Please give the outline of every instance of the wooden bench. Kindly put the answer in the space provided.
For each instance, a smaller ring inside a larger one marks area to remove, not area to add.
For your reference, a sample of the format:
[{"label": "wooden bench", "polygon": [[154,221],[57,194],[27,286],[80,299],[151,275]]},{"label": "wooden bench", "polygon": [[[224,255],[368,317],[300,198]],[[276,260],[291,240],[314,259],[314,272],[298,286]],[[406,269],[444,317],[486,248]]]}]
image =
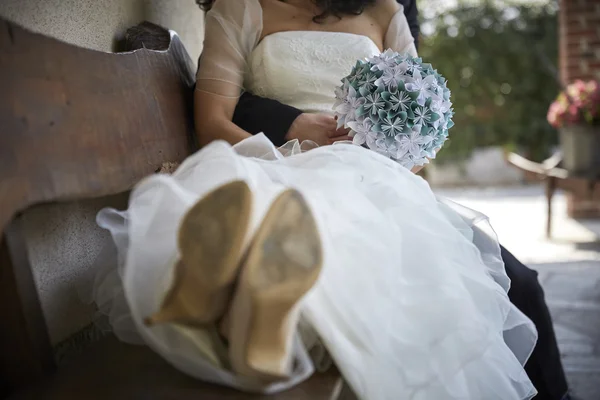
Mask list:
[{"label": "wooden bench", "polygon": [[[264,397],[245,394],[193,380],[174,369],[148,348],[123,344],[111,337],[93,344],[76,359],[66,365],[56,366],[21,229],[19,214],[35,204],[96,198],[128,191],[140,179],[157,171],[164,162],[180,162],[195,149],[192,110],[193,65],[178,37],[172,34],[168,51],[140,50],[128,53],[110,54],[79,48],[23,29],[0,19],[0,198],[0,398],[29,399],[260,399]],[[286,392],[270,397],[276,399],[330,399],[339,388],[339,374],[317,374],[303,384]]]}]

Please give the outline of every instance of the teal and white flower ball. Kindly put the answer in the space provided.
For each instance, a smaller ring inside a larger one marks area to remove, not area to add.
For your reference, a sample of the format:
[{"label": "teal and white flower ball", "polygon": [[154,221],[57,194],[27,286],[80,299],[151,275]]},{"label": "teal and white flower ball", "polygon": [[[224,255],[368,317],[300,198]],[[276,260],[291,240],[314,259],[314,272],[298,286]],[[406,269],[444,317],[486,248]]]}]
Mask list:
[{"label": "teal and white flower ball", "polygon": [[350,74],[342,80],[342,84],[335,92],[336,99],[334,110],[338,120],[338,128],[344,127],[349,129],[354,144],[368,147],[398,162],[409,169],[426,164],[429,159],[433,159],[448,137],[448,131],[453,125],[452,119],[453,113],[449,90],[446,85],[446,80],[429,64],[423,63],[421,59],[388,50],[381,54],[357,63]]}]

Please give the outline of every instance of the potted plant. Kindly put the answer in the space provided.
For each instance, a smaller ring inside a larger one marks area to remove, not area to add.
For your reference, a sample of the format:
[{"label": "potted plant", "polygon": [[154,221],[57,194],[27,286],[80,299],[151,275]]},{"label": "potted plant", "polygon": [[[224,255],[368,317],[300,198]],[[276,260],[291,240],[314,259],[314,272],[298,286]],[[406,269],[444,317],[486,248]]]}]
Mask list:
[{"label": "potted plant", "polygon": [[549,123],[559,130],[561,147],[563,154],[562,166],[570,172],[577,174],[585,174],[600,173],[600,83],[595,80],[587,81],[577,80],[566,87],[552,104],[549,109],[547,117]]}]

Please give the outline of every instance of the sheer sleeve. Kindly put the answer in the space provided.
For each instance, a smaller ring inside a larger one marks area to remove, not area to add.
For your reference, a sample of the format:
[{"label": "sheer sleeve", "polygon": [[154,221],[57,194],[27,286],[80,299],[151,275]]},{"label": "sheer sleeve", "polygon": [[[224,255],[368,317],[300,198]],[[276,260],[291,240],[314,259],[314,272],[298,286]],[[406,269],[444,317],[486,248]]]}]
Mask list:
[{"label": "sheer sleeve", "polygon": [[247,69],[247,59],[259,41],[262,30],[262,10],[259,0],[217,0],[211,10],[206,14],[204,47],[200,59],[197,77],[196,90],[227,97],[239,97],[243,89],[244,75]]},{"label": "sheer sleeve", "polygon": [[384,49],[391,49],[399,53],[406,53],[417,57],[417,53],[412,34],[406,17],[402,7],[392,18],[384,39]]}]

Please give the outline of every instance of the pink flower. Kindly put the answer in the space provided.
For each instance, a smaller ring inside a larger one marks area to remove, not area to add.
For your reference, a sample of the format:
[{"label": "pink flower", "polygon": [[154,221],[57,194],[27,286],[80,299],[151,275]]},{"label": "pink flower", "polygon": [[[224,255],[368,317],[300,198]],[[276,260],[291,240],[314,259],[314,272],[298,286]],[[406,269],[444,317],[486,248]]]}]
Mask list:
[{"label": "pink flower", "polygon": [[580,110],[577,106],[573,105],[570,105],[568,109],[568,120],[573,123],[577,122],[578,120]]},{"label": "pink flower", "polygon": [[566,110],[566,105],[561,104],[556,100],[550,107],[547,115],[547,119],[550,124],[555,127],[560,127],[562,118]]},{"label": "pink flower", "polygon": [[575,124],[579,123],[600,124],[600,81],[594,80],[585,82],[581,80],[577,80],[566,87],[566,89],[558,95],[556,100],[550,105],[547,116],[548,122],[555,127],[560,127],[566,124]]},{"label": "pink flower", "polygon": [[568,114],[572,116],[577,114],[579,110],[579,108],[574,104],[573,104],[568,107]]},{"label": "pink flower", "polygon": [[568,104],[566,103],[561,103],[555,102],[555,112],[556,112],[558,117],[562,119],[567,112]]},{"label": "pink flower", "polygon": [[600,84],[598,81],[594,80],[587,82],[587,88],[588,92],[596,92],[600,91]]}]

